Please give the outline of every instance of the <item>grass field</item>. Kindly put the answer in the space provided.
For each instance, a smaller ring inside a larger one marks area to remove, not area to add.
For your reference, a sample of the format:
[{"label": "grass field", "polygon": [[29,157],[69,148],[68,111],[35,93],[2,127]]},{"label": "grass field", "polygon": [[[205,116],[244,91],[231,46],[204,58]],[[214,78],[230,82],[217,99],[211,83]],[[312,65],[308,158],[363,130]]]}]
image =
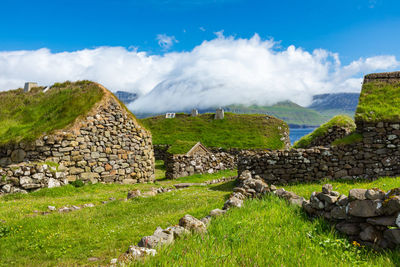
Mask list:
[{"label": "grass field", "polygon": [[[185,189],[157,195],[153,197],[139,198],[127,201],[115,201],[102,205],[101,201],[107,200],[111,197],[118,199],[126,198],[128,190],[135,189],[146,191],[153,187],[168,187],[175,183],[186,182],[202,182],[208,180],[235,175],[236,171],[224,171],[216,174],[200,175],[180,178],[173,181],[165,180],[161,166],[161,162],[157,162],[158,170],[157,175],[158,181],[154,184],[121,185],[113,184],[106,185],[102,184],[87,185],[77,188],[70,185],[58,188],[45,189],[27,195],[17,194],[0,197],[0,266],[54,266],[89,265],[108,264],[111,258],[116,258],[126,250],[129,246],[138,242],[142,236],[152,234],[157,226],[165,227],[176,224],[181,217],[188,213],[198,217],[204,217],[211,210],[222,206],[233,187],[233,181],[224,185],[196,186]],[[52,205],[58,208],[67,205],[79,205],[92,202],[96,207],[65,213],[55,212],[47,216],[40,215],[34,216],[33,210],[48,211],[47,206]],[[94,263],[87,261],[91,256],[100,259]]]},{"label": "grass field", "polygon": [[23,89],[1,92],[0,95],[0,145],[6,143],[24,141],[31,141],[45,133],[50,133],[57,129],[61,129],[74,121],[77,117],[86,113],[91,109],[93,105],[101,99],[103,95],[102,89],[92,82],[86,81],[74,82],[76,83],[67,82],[54,84],[50,90],[45,93],[39,88],[33,88],[31,92],[24,93]]},{"label": "grass field", "polygon": [[[192,117],[186,114],[176,114],[176,118],[170,119],[166,119],[162,115],[141,120],[145,127],[151,131],[154,144],[165,144],[174,145],[178,141],[191,142],[201,142],[207,147],[238,148],[244,148],[279,149],[284,147],[284,142],[280,140],[282,132],[288,130],[287,124],[280,120],[272,117],[268,117],[264,115],[241,115],[229,113],[225,113],[225,118],[222,120],[214,120],[214,114],[202,114],[196,117]],[[188,147],[181,142],[177,146],[173,151],[178,154],[188,152],[184,150]]]},{"label": "grass field", "polygon": [[[274,196],[267,196],[261,200],[247,200],[243,209],[232,209],[224,216],[213,220],[208,230],[208,234],[187,236],[170,246],[165,247],[153,258],[131,264],[131,266],[283,266],[400,266],[400,254],[399,250],[384,252],[379,252],[365,248],[360,248],[353,245],[342,235],[338,234],[331,225],[322,219],[310,220],[300,208]],[[400,181],[395,178],[384,178],[371,182],[331,182],[335,190],[345,193],[352,188],[368,188],[377,187],[387,189],[400,186]],[[288,186],[284,188],[309,198],[312,191],[320,191],[324,182],[320,183]]]}]

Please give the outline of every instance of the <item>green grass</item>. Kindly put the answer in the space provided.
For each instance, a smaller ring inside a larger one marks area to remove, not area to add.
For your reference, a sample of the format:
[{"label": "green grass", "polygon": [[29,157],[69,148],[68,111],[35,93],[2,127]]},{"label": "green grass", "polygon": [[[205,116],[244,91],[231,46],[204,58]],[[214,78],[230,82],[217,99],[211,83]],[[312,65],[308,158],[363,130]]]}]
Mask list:
[{"label": "green grass", "polygon": [[385,121],[400,121],[400,83],[369,82],[363,85],[360,97],[359,104],[356,111],[355,120],[358,121],[374,122]]},{"label": "green grass", "polygon": [[[29,194],[17,194],[0,197],[0,217],[5,223],[0,222],[0,266],[50,266],[59,265],[66,266],[107,264],[113,258],[119,257],[129,246],[138,242],[142,236],[152,234],[157,226],[165,227],[176,224],[181,217],[188,213],[200,218],[208,214],[210,210],[221,207],[232,190],[234,182],[226,183],[222,185],[197,186],[145,198],[138,198],[124,202],[116,201],[100,206],[100,202],[112,197],[121,199],[126,197],[128,190],[135,189],[146,191],[153,187],[168,187],[175,183],[186,182],[201,182],[226,176],[235,175],[235,171],[227,171],[211,175],[186,177],[171,181],[162,180],[162,169],[156,184],[121,185],[113,184],[101,184],[87,185],[77,188],[70,185],[58,188],[45,189]],[[34,210],[47,211],[47,206],[52,205],[58,208],[67,205],[80,205],[85,203],[92,203],[97,206],[63,214],[56,213],[44,216],[32,216]],[[94,263],[88,261],[88,257],[96,257],[100,260]],[[162,165],[158,161],[158,168]]]},{"label": "green grass", "polygon": [[169,148],[167,151],[168,153],[173,154],[184,154],[188,152],[197,142],[198,141],[186,141],[176,140]]},{"label": "green grass", "polygon": [[103,90],[93,83],[88,81],[74,82],[76,83],[66,82],[61,84],[57,82],[48,92],[44,93],[40,90],[36,90],[26,93],[21,89],[3,92],[0,93],[0,145],[8,143],[14,143],[22,141],[30,141],[34,140],[45,133],[50,133],[57,129],[61,129],[73,122],[78,116],[83,115],[89,111],[95,103],[99,101],[103,95]]},{"label": "green grass", "polygon": [[[172,145],[178,140],[186,142],[200,142],[207,147],[238,148],[245,149],[243,148],[279,149],[284,147],[284,142],[280,140],[282,131],[287,131],[288,127],[283,121],[272,117],[267,117],[264,115],[241,115],[229,113],[225,113],[225,118],[222,120],[214,120],[214,114],[202,114],[196,117],[192,117],[185,114],[176,114],[176,118],[170,119],[165,119],[162,115],[141,120],[145,127],[151,131],[153,138],[153,144],[167,144]],[[184,153],[188,151],[178,151]]]},{"label": "green grass", "polygon": [[366,249],[364,250],[354,247],[344,236],[337,234],[332,226],[322,219],[310,220],[298,206],[290,205],[283,200],[271,195],[261,200],[247,200],[242,209],[232,209],[224,216],[213,220],[206,235],[191,235],[179,240],[172,245],[164,247],[156,256],[141,262],[133,262],[131,266],[265,266],[399,266],[400,258],[398,251],[381,253]]},{"label": "green grass", "polygon": [[290,125],[299,125],[318,126],[327,121],[331,116],[329,117],[320,113],[320,112],[307,108],[301,106],[289,101],[284,101],[271,106],[266,106],[252,105],[248,106],[242,105],[231,105],[226,107],[227,111],[240,114],[267,114],[278,118],[283,120]]},{"label": "green grass", "polygon": [[362,141],[363,139],[363,138],[362,134],[361,134],[354,132],[340,139],[338,139],[332,142],[331,145],[336,146],[343,145],[347,145],[357,143]]},{"label": "green grass", "polygon": [[324,184],[328,183],[333,185],[333,190],[341,193],[347,195],[349,190],[356,188],[364,189],[379,188],[383,190],[387,191],[394,188],[400,187],[400,177],[397,178],[385,177],[373,181],[365,180],[349,180],[351,181],[343,180],[336,181],[330,180],[323,180],[317,183],[296,184],[294,185],[284,186],[285,190],[294,192],[299,195],[309,199],[312,192],[321,192],[322,188]]},{"label": "green grass", "polygon": [[333,126],[346,127],[353,131],[355,130],[356,126],[352,118],[346,115],[337,115],[327,122],[323,124],[319,127],[309,134],[304,136],[294,143],[293,147],[296,148],[304,148],[308,147],[315,138],[322,136],[328,133],[328,132]]}]

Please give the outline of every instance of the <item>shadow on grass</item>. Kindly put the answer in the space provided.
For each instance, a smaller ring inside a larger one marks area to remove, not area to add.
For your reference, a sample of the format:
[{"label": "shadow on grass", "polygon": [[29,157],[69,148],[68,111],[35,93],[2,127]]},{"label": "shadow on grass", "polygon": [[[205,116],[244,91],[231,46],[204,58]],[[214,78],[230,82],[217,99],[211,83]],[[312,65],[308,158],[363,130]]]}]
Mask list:
[{"label": "shadow on grass", "polygon": [[210,187],[209,189],[215,191],[232,192],[232,190],[235,186],[236,185],[236,181],[234,180],[235,181],[230,181],[225,183]]}]

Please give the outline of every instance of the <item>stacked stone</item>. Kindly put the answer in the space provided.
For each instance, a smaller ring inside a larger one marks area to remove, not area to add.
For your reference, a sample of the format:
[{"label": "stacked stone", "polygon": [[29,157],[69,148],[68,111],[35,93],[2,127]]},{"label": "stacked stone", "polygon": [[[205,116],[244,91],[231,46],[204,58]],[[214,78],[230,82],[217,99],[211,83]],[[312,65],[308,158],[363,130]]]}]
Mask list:
[{"label": "stacked stone", "polygon": [[238,158],[238,170],[239,174],[245,170],[250,170],[253,175],[258,175],[269,183],[280,184],[285,184],[291,182],[302,182],[317,181],[324,178],[331,179],[368,179],[386,176],[397,177],[400,173],[400,123],[390,122],[369,123],[363,122],[356,122],[358,131],[363,135],[362,141],[357,143],[332,147],[314,147],[307,149],[300,149],[269,151],[243,151]]},{"label": "stacked stone", "polygon": [[394,83],[398,83],[400,80],[400,73],[398,70],[397,72],[393,72],[377,73],[369,74],[364,76],[364,84],[367,83],[374,81],[374,82],[378,81],[379,82]]},{"label": "stacked stone", "polygon": [[166,179],[174,179],[191,175],[195,174],[212,173],[227,169],[235,169],[237,165],[237,162],[234,156],[228,153],[222,152],[221,153],[201,155],[188,156],[184,155],[169,155],[164,163],[166,168]]},{"label": "stacked stone", "polygon": [[50,188],[68,184],[68,180],[66,178],[65,167],[61,165],[57,167],[49,166],[47,164],[39,163],[22,163],[9,166],[9,167],[4,169],[0,168],[0,194],[17,193],[26,193],[37,190],[41,188]]},{"label": "stacked stone", "polygon": [[0,164],[7,173],[6,179],[11,180],[20,177],[10,173],[12,163],[24,161],[44,162],[48,161],[57,163],[66,167],[65,171],[68,181],[74,181],[78,179],[88,182],[124,183],[129,184],[149,182],[154,181],[154,158],[151,135],[128,114],[113,97],[109,97],[104,104],[97,107],[95,116],[89,115],[66,131],[44,136],[30,144],[21,143],[13,146],[2,147]]},{"label": "stacked stone", "polygon": [[388,193],[376,188],[372,189],[351,189],[348,196],[342,195],[332,190],[332,186],[328,184],[323,186],[322,192],[313,192],[309,201],[303,201],[303,209],[310,215],[315,216],[322,216],[337,223],[336,228],[339,231],[349,236],[349,238],[363,245],[384,248],[393,248],[400,243],[400,188],[390,190]]},{"label": "stacked stone", "polygon": [[322,146],[329,147],[333,141],[340,139],[346,136],[352,132],[352,131],[351,127],[345,127],[335,125],[328,129],[328,130],[325,134],[314,138],[307,147],[302,147],[305,148],[309,148],[313,147]]}]

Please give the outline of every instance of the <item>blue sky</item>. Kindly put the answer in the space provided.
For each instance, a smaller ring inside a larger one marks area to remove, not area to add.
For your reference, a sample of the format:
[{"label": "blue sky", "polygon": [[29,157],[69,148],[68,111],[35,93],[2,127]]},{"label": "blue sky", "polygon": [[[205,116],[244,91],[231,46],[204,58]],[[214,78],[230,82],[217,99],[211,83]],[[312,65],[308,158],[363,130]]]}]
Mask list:
[{"label": "blue sky", "polygon": [[78,0],[1,0],[0,5],[0,91],[22,86],[25,81],[35,81],[43,85],[50,85],[55,82],[86,79],[100,82],[112,91],[121,90],[137,93],[140,97],[130,108],[136,112],[161,112],[179,109],[203,108],[233,104],[250,104],[271,105],[280,101],[290,100],[305,106],[310,104],[314,94],[341,92],[360,92],[363,74],[373,72],[400,70],[400,0],[309,0],[305,1],[217,0]]},{"label": "blue sky", "polygon": [[400,56],[400,0],[350,0],[304,1],[214,0],[146,0],[139,1],[133,0],[39,0],[35,1],[11,0],[1,0],[0,9],[0,50],[36,49],[46,47],[55,52],[76,50],[101,46],[134,46],[143,51],[157,54],[165,52],[158,44],[156,39],[158,34],[173,36],[179,41],[170,49],[174,51],[187,51],[204,41],[215,38],[214,32],[223,30],[226,35],[248,38],[257,33],[263,38],[273,38],[281,43],[283,47],[293,44],[309,51],[318,48],[340,53],[342,61],[348,62],[356,58],[385,54]]}]

